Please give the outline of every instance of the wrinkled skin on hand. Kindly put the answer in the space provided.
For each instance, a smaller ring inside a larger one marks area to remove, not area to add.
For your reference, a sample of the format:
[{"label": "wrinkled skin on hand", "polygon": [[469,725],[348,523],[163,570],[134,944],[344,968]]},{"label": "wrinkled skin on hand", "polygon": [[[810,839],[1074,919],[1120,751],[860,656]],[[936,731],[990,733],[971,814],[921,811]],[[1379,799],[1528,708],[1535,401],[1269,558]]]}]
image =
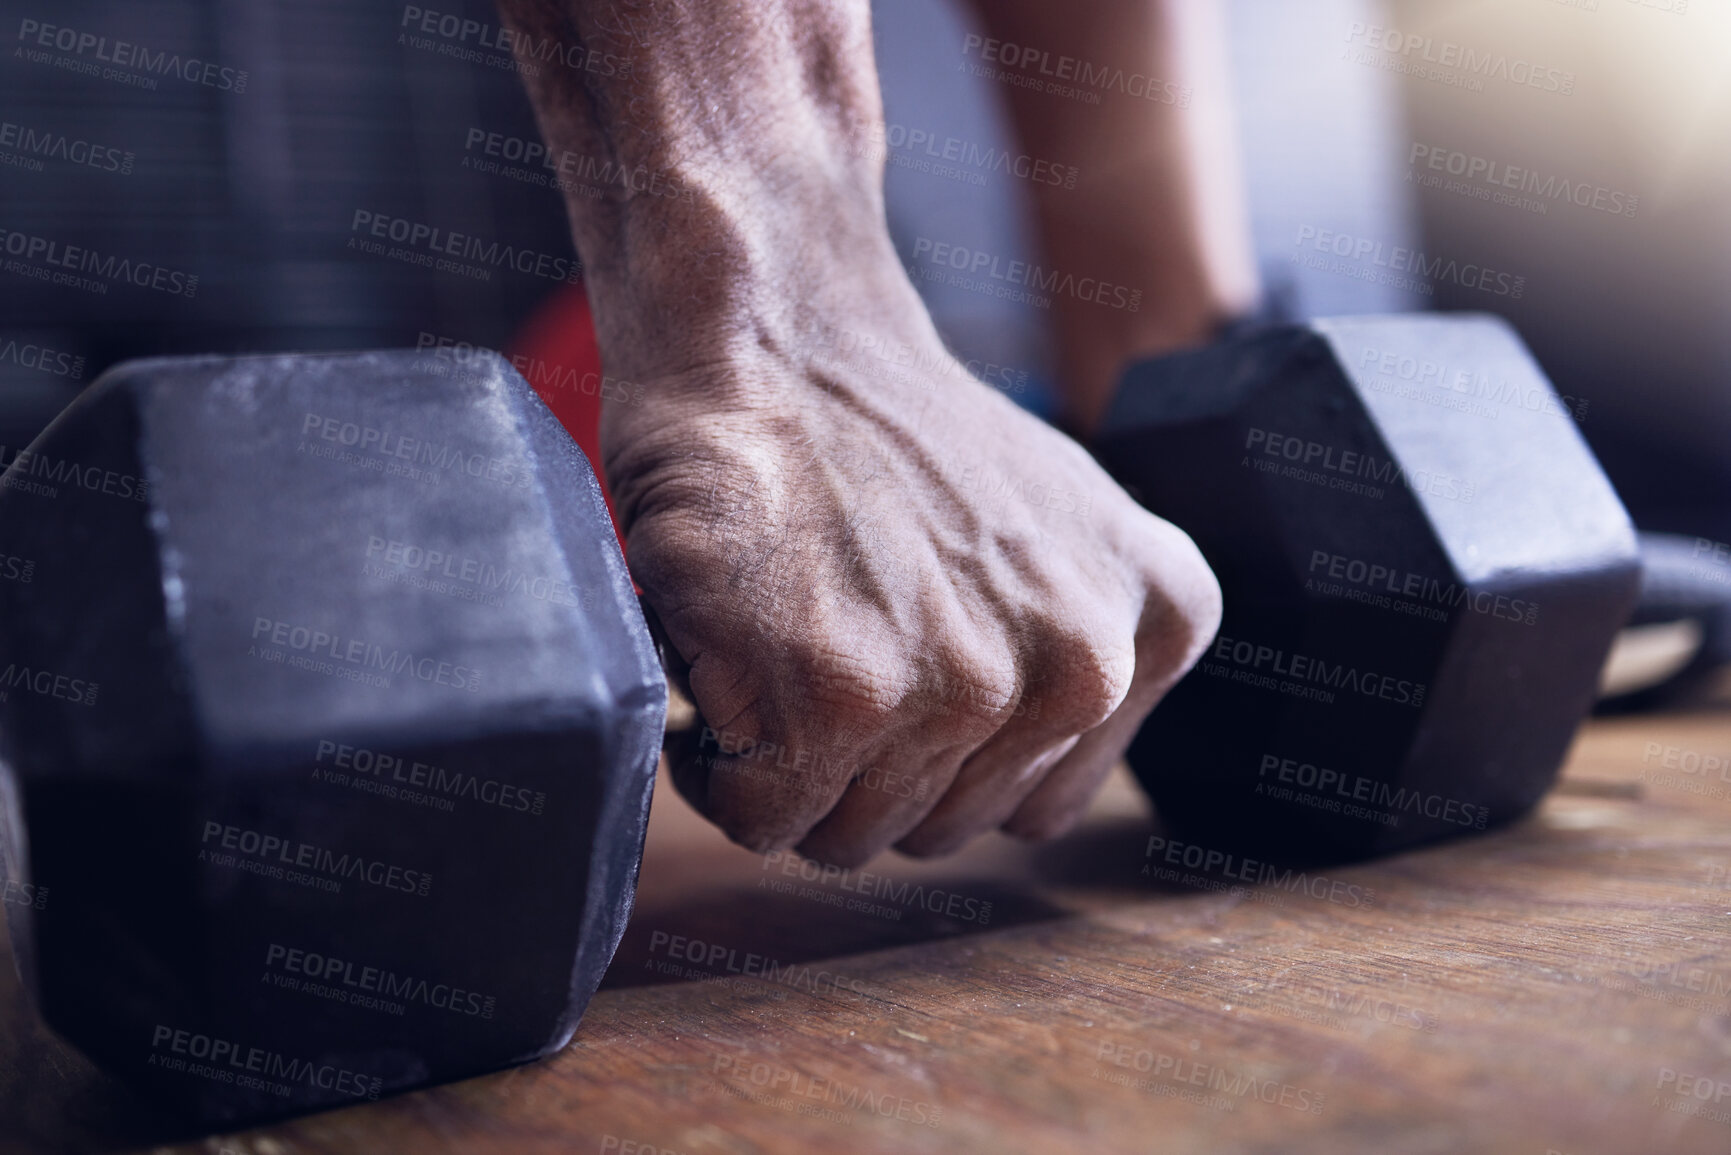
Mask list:
[{"label": "wrinkled skin on hand", "polygon": [[[1141,509],[1073,442],[977,381],[946,352],[893,250],[882,215],[881,156],[852,146],[882,125],[864,4],[802,0],[701,6],[656,26],[657,4],[640,4],[629,38],[594,16],[587,0],[511,0],[506,16],[533,36],[575,36],[631,57],[630,77],[608,82],[547,69],[529,85],[551,146],[597,151],[666,175],[680,195],[570,201],[609,373],[643,387],[603,406],[603,461],[623,524],[631,570],[683,663],[710,741],[672,766],[679,790],[738,843],[853,866],[891,845],[912,855],[944,854],[994,826],[1026,838],[1050,837],[1074,822],[1151,707],[1195,660],[1219,624],[1219,587],[1186,535]],[[701,67],[716,42],[729,45],[727,67]],[[795,21],[775,16],[811,4]]]},{"label": "wrinkled skin on hand", "polygon": [[808,856],[853,865],[891,844],[914,855],[944,854],[992,826],[1033,838],[1060,832],[1077,816],[1148,710],[1195,658],[1218,622],[1218,589],[1187,536],[1137,507],[1080,447],[970,377],[935,344],[891,382],[834,347],[792,349],[658,383],[647,402],[607,413],[605,467],[624,515],[631,568],[676,650],[690,663],[690,689],[712,735],[705,754],[677,769],[680,790],[737,841],[760,850],[795,845]]}]

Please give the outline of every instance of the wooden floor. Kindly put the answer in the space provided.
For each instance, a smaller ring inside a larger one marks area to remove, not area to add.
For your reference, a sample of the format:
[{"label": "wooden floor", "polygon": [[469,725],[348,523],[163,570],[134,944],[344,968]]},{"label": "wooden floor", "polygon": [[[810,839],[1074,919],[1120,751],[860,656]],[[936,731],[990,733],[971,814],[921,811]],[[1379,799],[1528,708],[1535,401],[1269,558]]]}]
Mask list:
[{"label": "wooden floor", "polygon": [[[1326,1152],[1731,1152],[1731,770],[1666,770],[1712,756],[1731,762],[1731,710],[1593,722],[1578,740],[1561,786],[1528,821],[1488,836],[1328,873],[1304,890],[1208,891],[1143,875],[1151,821],[1128,779],[1115,780],[1082,830],[1054,845],[1031,848],[997,837],[936,865],[885,860],[870,877],[800,879],[797,860],[770,862],[727,844],[666,788],[657,795],[636,913],[618,958],[571,1046],[542,1064],[177,1149],[230,1152],[679,1152]],[[0,991],[0,1151],[150,1147],[161,1125],[35,1023],[6,965]]]}]

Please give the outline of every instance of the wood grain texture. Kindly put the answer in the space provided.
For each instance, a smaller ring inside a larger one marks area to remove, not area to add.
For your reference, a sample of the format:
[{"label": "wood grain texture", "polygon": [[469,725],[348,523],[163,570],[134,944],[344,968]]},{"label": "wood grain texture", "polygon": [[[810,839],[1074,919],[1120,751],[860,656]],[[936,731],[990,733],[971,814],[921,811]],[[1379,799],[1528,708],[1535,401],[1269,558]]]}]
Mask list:
[{"label": "wood grain texture", "polygon": [[[1731,1149],[1731,772],[1666,770],[1667,748],[1731,759],[1731,711],[1591,722],[1576,744],[1562,784],[1530,819],[1483,837],[1310,876],[1305,887],[1204,890],[1143,875],[1151,823],[1135,786],[1117,777],[1077,833],[1036,848],[995,837],[936,864],[886,860],[864,876],[810,881],[725,842],[666,788],[657,795],[636,912],[616,962],[571,1046],[540,1064],[172,1150],[242,1152],[630,1152],[632,1142],[682,1154],[820,1151],[953,1152],[1724,1152]],[[0,1150],[36,1151],[147,1147],[165,1125],[46,1034],[24,1005],[7,966],[0,996]]]}]

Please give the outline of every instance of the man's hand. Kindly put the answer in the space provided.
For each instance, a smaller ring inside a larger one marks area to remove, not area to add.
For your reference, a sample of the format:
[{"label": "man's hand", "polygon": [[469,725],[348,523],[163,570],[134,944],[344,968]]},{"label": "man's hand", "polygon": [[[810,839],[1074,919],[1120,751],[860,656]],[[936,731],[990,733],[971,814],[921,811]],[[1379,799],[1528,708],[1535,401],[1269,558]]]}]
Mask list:
[{"label": "man's hand", "polygon": [[1219,622],[1219,589],[1188,537],[1138,508],[1076,445],[975,381],[945,351],[889,243],[881,202],[881,156],[865,146],[880,118],[864,0],[630,5],[629,17],[591,0],[508,0],[505,11],[528,45],[551,37],[631,60],[625,76],[542,68],[529,82],[549,143],[657,174],[672,194],[570,199],[609,374],[642,386],[641,400],[605,406],[604,463],[623,520],[632,572],[690,670],[691,691],[713,737],[707,756],[673,769],[681,791],[739,843],[854,865],[892,844],[911,854],[942,854],[994,825],[1030,838],[1054,834],[1074,820],[1153,704],[1196,658]]},{"label": "man's hand", "polygon": [[912,854],[942,854],[995,825],[1029,837],[1055,834],[1077,816],[1148,710],[1194,659],[1219,620],[1218,589],[1188,537],[1137,507],[1078,446],[978,383],[931,342],[913,359],[930,367],[889,372],[843,328],[838,335],[657,380],[643,405],[608,412],[606,469],[626,520],[631,567],[675,648],[689,661],[692,695],[715,738],[703,762],[677,774],[683,792],[737,841],[760,850],[791,845],[826,862],[859,863],[891,843]]}]

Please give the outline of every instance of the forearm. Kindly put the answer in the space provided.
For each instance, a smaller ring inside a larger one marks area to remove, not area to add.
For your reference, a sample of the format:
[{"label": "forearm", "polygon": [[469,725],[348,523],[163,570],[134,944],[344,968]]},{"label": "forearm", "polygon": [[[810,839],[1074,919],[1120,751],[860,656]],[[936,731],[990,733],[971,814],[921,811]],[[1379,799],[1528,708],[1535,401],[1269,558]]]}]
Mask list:
[{"label": "forearm", "polygon": [[1253,307],[1259,294],[1236,158],[1220,15],[1212,0],[1073,0],[972,0],[983,19],[990,55],[1020,63],[1021,54],[1033,49],[1047,64],[1067,56],[1097,82],[1076,87],[1101,101],[1096,104],[1031,87],[1005,85],[1015,129],[1026,152],[1076,167],[1075,187],[1036,184],[1031,189],[1047,263],[1061,272],[1141,291],[1136,309],[1059,295],[1053,302],[1061,353],[1061,402],[1067,424],[1085,430],[1098,422],[1125,361],[1202,341],[1220,323]]},{"label": "forearm", "polygon": [[520,35],[520,49],[550,40],[582,46],[573,58],[613,57],[614,66],[585,69],[535,62],[528,86],[549,148],[590,158],[612,170],[647,174],[646,180],[603,185],[601,196],[568,194],[568,208],[609,370],[646,380],[769,342],[795,342],[838,299],[845,280],[849,302],[858,302],[862,277],[872,300],[900,315],[917,305],[883,227],[881,157],[859,146],[882,120],[866,0],[652,0],[634,5],[592,0],[500,0],[505,19]]},{"label": "forearm", "polygon": [[[672,777],[684,795],[743,844],[759,850],[792,846],[827,861],[856,865],[891,843],[913,853],[941,853],[990,826],[1047,835],[1074,819],[1148,710],[1213,633],[1219,594],[1192,543],[1136,506],[1079,447],[974,379],[944,349],[890,242],[882,205],[881,111],[865,0],[504,0],[549,147],[650,177],[567,199],[609,371],[644,385],[642,400],[603,404],[602,443],[634,578],[685,663],[694,704],[725,741],[675,755]],[[545,67],[528,47],[552,40],[593,69]],[[931,785],[912,797],[871,786],[878,767]]]}]

